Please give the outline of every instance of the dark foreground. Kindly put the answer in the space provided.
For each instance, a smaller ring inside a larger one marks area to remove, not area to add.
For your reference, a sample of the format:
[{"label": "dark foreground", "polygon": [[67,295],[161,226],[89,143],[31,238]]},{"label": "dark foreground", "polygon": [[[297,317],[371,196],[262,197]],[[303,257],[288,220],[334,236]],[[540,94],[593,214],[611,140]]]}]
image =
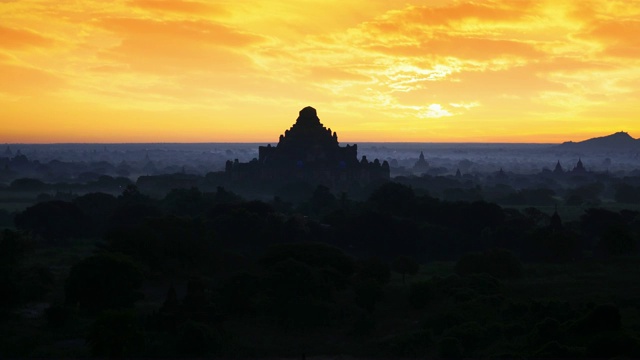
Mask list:
[{"label": "dark foreground", "polygon": [[296,205],[279,202],[246,201],[223,189],[207,194],[196,189],[172,191],[161,199],[151,199],[130,186],[118,197],[102,194],[87,194],[70,201],[47,201],[35,205],[15,216],[15,227],[0,233],[0,265],[0,357],[186,357],[315,359],[491,357],[576,358],[640,357],[640,272],[638,250],[640,219],[637,211],[589,209],[570,221],[534,208],[509,209],[485,202],[448,202],[414,194],[411,189],[392,182],[373,191],[366,201],[354,201],[319,186],[308,201]]}]

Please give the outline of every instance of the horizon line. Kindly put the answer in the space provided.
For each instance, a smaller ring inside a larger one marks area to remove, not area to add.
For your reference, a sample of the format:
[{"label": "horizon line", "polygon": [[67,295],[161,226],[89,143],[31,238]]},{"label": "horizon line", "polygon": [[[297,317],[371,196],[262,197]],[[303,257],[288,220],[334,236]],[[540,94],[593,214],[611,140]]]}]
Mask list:
[{"label": "horizon line", "polygon": [[[165,141],[151,142],[146,142],[141,142],[5,142],[1,144],[6,146],[17,145],[120,145],[143,144],[264,144],[276,144],[279,142],[257,141],[237,141],[239,142],[225,141],[195,142],[169,142]],[[498,142],[486,141],[488,142],[476,141],[344,141],[340,141],[339,144],[420,144],[520,144],[543,145],[559,145],[565,142],[556,143],[554,142],[506,142],[502,141]],[[577,141],[565,141],[575,143]]]}]

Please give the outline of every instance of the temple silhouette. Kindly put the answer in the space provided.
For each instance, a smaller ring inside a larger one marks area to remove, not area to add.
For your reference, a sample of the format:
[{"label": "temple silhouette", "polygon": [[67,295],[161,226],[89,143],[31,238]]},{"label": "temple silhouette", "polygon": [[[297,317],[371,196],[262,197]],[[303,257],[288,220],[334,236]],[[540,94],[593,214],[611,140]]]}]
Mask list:
[{"label": "temple silhouette", "polygon": [[312,183],[316,183],[337,188],[353,183],[364,184],[377,180],[388,180],[390,176],[390,169],[387,161],[381,162],[377,159],[370,163],[364,155],[359,161],[357,155],[357,145],[347,145],[343,147],[339,145],[337,133],[322,125],[315,109],[308,106],[299,111],[299,115],[294,125],[280,136],[277,146],[268,145],[259,147],[259,158],[246,163],[241,163],[236,160],[226,162],[225,172],[234,180],[245,181],[252,179],[267,182],[281,183],[296,180],[300,180]]}]

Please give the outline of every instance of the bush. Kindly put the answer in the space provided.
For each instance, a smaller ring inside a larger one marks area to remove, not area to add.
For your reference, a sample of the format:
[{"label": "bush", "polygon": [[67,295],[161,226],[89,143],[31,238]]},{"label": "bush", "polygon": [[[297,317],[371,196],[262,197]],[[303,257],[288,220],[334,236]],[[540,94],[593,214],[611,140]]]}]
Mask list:
[{"label": "bush", "polygon": [[224,282],[220,289],[220,304],[225,311],[236,316],[242,316],[254,312],[256,305],[256,296],[259,291],[260,279],[247,273],[240,273],[231,277]]},{"label": "bush", "polygon": [[384,292],[381,284],[373,279],[367,279],[354,285],[355,295],[355,301],[357,305],[366,310],[370,312],[374,311],[376,303],[383,298]]},{"label": "bush", "polygon": [[374,257],[361,261],[358,265],[359,268],[355,276],[360,280],[372,279],[382,284],[388,283],[390,279],[391,271],[389,265],[385,262],[379,258]]},{"label": "bush", "polygon": [[99,316],[91,327],[87,340],[91,347],[94,356],[122,357],[135,355],[140,353],[144,346],[144,333],[142,329],[139,325],[134,312],[129,310],[114,310],[105,312]]},{"label": "bush", "polygon": [[458,339],[464,347],[464,351],[469,354],[481,346],[486,340],[486,329],[476,322],[474,321],[458,325],[448,329],[445,333],[445,336]]},{"label": "bush", "polygon": [[457,338],[449,337],[445,337],[439,342],[438,347],[438,356],[441,358],[461,358],[463,351],[460,342]]},{"label": "bush", "polygon": [[605,332],[616,331],[621,328],[621,317],[617,306],[610,304],[606,304],[604,305],[600,305],[596,307],[588,314],[575,322],[570,329],[574,332],[581,334],[595,334]]},{"label": "bush", "polygon": [[[349,277],[353,272],[354,264],[352,258],[347,255],[340,249],[324,243],[307,242],[303,243],[296,243],[278,244],[270,246],[260,261],[266,268],[272,268],[278,264],[289,259],[293,259],[310,267],[318,269],[332,269],[335,274],[339,275],[343,278]],[[338,279],[333,279],[339,283]]]},{"label": "bush", "polygon": [[419,269],[419,265],[413,258],[406,256],[401,256],[397,258],[392,262],[392,269],[396,272],[402,275],[403,283],[405,282],[405,275],[414,275],[418,273]]},{"label": "bush", "polygon": [[422,327],[426,329],[431,329],[434,334],[442,334],[445,330],[449,328],[466,322],[465,316],[457,311],[451,311],[447,312],[437,312],[427,317],[424,321]]},{"label": "bush", "polygon": [[426,330],[421,330],[419,331],[411,332],[397,335],[390,338],[383,342],[383,351],[387,354],[397,358],[401,357],[404,358],[415,358],[427,356],[433,342],[431,332]]},{"label": "bush", "polygon": [[370,313],[363,311],[358,311],[355,315],[354,321],[352,325],[352,329],[351,334],[355,336],[367,336],[371,334],[375,329],[376,325],[376,321],[374,317]]},{"label": "bush", "polygon": [[117,308],[131,307],[135,301],[141,297],[137,291],[140,287],[142,282],[142,274],[136,265],[130,260],[122,255],[108,254],[102,254],[89,257],[72,267],[65,285],[66,302],[92,311]]},{"label": "bush", "polygon": [[45,310],[45,317],[48,326],[55,328],[59,328],[65,326],[71,320],[74,315],[72,309],[59,304],[54,304],[56,305],[52,305]]},{"label": "bush", "polygon": [[561,344],[556,341],[552,341],[545,344],[539,349],[535,353],[534,357],[539,358],[584,358],[584,353],[583,349],[579,348],[569,347]]},{"label": "bush", "polygon": [[41,265],[34,265],[24,270],[20,284],[21,291],[20,292],[20,298],[22,302],[37,301],[42,299],[48,292],[52,290],[54,281],[54,276],[50,270],[46,267]]},{"label": "bush", "polygon": [[587,346],[587,356],[591,358],[610,358],[619,356],[633,358],[640,358],[640,340],[627,334],[615,333],[610,333],[597,336],[590,340]]},{"label": "bush", "polygon": [[15,224],[17,229],[31,231],[48,241],[57,241],[80,237],[86,233],[86,217],[76,204],[64,201],[54,200],[55,201],[42,202],[29,207],[22,212],[17,214],[14,219]]},{"label": "bush", "polygon": [[426,281],[421,281],[423,282],[412,283],[409,292],[409,301],[412,306],[416,309],[422,309],[432,300],[433,296],[433,291],[431,283]]},{"label": "bush", "polygon": [[559,321],[553,318],[548,317],[543,320],[537,323],[534,327],[529,336],[530,341],[528,342],[535,343],[544,343],[555,340],[558,340],[557,337],[559,334],[560,325]]},{"label": "bush", "polygon": [[503,279],[518,278],[523,275],[523,266],[519,259],[508,250],[500,249],[496,249],[481,253],[469,253],[462,256],[456,264],[455,269],[456,273],[460,275],[466,275],[483,273],[487,273],[495,277]]},{"label": "bush", "polygon": [[624,255],[634,253],[636,252],[636,242],[629,230],[622,226],[611,226],[605,230],[601,236],[599,241],[596,246],[597,250],[598,250],[606,255]]},{"label": "bush", "polygon": [[178,330],[177,349],[179,354],[193,357],[206,355],[210,353],[215,349],[217,340],[218,340],[213,330],[207,325],[202,323],[191,321],[187,321]]}]

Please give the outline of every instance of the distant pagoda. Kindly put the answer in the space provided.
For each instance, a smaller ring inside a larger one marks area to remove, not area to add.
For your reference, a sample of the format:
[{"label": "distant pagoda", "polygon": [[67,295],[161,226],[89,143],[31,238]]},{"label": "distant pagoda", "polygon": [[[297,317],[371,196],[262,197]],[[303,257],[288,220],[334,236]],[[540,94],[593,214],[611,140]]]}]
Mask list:
[{"label": "distant pagoda", "polygon": [[575,167],[573,168],[572,173],[577,174],[583,174],[587,172],[587,171],[582,162],[581,159],[579,159]]},{"label": "distant pagoda", "polygon": [[555,167],[553,171],[554,174],[563,174],[564,172],[564,171],[561,165],[559,160],[558,160]]},{"label": "distant pagoda", "polygon": [[422,151],[421,150],[419,157],[419,158],[413,167],[413,171],[417,173],[423,173],[429,170],[429,165],[425,158],[425,157]]},{"label": "distant pagoda", "polygon": [[264,181],[284,182],[294,180],[301,180],[333,186],[349,182],[365,183],[378,179],[389,180],[390,172],[389,164],[385,160],[382,164],[377,159],[372,162],[368,161],[364,155],[359,162],[357,156],[357,145],[347,145],[343,148],[339,145],[337,133],[328,128],[324,127],[317,115],[316,109],[312,107],[305,107],[300,112],[295,124],[282,135],[280,135],[278,144],[274,146],[268,145],[259,147],[259,158],[245,164],[237,162],[227,161],[226,171],[236,178],[246,178],[252,176]]}]

